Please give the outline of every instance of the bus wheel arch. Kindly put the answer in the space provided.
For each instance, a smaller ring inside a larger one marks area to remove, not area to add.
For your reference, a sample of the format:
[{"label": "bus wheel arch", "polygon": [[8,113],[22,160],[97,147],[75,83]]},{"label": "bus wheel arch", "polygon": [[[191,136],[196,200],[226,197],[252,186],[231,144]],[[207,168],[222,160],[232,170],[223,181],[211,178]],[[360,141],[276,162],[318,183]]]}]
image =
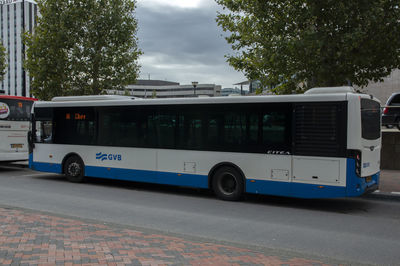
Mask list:
[{"label": "bus wheel arch", "polygon": [[66,176],[67,180],[71,182],[78,183],[84,182],[85,178],[85,165],[82,159],[78,154],[74,153],[68,153],[64,158],[62,162],[62,173]]},{"label": "bus wheel arch", "polygon": [[[209,173],[208,178],[209,176],[208,184],[210,189],[213,190],[217,197],[223,200],[233,201],[237,201],[241,199],[245,191],[245,176],[242,170],[236,165],[232,163],[227,162],[223,162],[214,166]],[[228,187],[224,188],[224,182],[226,186]]]}]

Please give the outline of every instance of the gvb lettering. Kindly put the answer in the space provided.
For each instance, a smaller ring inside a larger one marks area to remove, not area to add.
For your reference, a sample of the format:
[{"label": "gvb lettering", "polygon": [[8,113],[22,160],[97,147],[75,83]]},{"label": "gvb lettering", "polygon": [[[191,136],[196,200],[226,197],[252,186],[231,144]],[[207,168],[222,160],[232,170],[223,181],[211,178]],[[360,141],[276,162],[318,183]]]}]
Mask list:
[{"label": "gvb lettering", "polygon": [[103,153],[99,152],[101,153],[96,153],[96,160],[105,161],[105,160],[114,161],[122,161],[122,155],[118,154],[109,154]]}]

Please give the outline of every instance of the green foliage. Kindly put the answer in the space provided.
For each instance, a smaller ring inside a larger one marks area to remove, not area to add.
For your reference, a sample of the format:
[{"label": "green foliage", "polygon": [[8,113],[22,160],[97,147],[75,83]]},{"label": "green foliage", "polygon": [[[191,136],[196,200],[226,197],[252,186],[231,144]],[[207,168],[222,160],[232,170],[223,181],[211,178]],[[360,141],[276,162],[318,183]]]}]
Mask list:
[{"label": "green foliage", "polygon": [[157,94],[156,90],[153,90],[152,93],[152,98],[157,98]]},{"label": "green foliage", "polygon": [[6,73],[7,62],[6,58],[7,60],[6,50],[2,44],[0,42],[0,80],[3,80]]},{"label": "green foliage", "polygon": [[229,63],[237,70],[243,71],[249,80],[260,80],[264,86],[276,87],[274,93],[285,93],[300,92],[314,86],[335,86],[346,85],[350,82],[361,87],[366,86],[371,81],[382,81],[382,78],[390,74],[392,70],[400,67],[400,17],[399,0],[267,0],[215,0],[225,9],[217,15],[217,21],[223,30],[231,33],[226,39],[236,53],[227,57]]},{"label": "green foliage", "polygon": [[25,66],[32,78],[32,90],[34,95],[40,99],[47,100],[55,96],[66,95],[95,95],[102,94],[111,89],[124,89],[126,85],[133,83],[138,76],[139,68],[137,61],[138,57],[141,53],[137,46],[137,22],[134,16],[136,5],[136,0],[38,0],[38,4],[41,15],[38,19],[38,24],[33,35],[25,34],[24,40],[28,48]]}]

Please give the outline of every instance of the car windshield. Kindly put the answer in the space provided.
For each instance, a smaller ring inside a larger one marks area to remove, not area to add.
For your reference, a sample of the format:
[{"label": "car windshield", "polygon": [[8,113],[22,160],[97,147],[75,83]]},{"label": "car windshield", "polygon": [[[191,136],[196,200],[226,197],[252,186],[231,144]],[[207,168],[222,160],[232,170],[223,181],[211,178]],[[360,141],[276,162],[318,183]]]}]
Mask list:
[{"label": "car windshield", "polygon": [[400,105],[400,94],[397,94],[393,96],[389,103],[389,105]]}]

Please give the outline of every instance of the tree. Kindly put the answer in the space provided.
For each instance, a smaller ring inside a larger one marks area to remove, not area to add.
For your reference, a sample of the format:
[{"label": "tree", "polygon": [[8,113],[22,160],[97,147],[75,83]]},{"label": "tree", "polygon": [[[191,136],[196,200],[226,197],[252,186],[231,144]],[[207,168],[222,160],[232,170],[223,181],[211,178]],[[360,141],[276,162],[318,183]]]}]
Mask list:
[{"label": "tree", "polygon": [[0,80],[3,80],[6,73],[7,62],[6,58],[7,60],[6,50],[2,44],[0,42]]},{"label": "tree", "polygon": [[215,0],[225,9],[217,15],[217,21],[223,30],[231,33],[226,39],[237,54],[227,56],[228,63],[238,70],[243,71],[249,80],[260,80],[264,86],[276,87],[274,91],[278,93],[300,92],[314,86],[335,86],[346,85],[350,83],[363,87],[371,81],[380,81],[395,69],[400,67],[400,21],[399,0],[267,0]]},{"label": "tree", "polygon": [[24,39],[27,46],[27,58],[25,66],[32,78],[32,90],[34,95],[41,99],[48,100],[55,96],[66,95],[96,95],[101,94],[108,90],[125,89],[125,86],[135,81],[139,74],[138,57],[141,53],[137,46],[137,21],[134,16],[136,5],[136,0],[39,0],[38,4],[41,15],[38,19],[38,25],[32,35],[26,33]]}]

